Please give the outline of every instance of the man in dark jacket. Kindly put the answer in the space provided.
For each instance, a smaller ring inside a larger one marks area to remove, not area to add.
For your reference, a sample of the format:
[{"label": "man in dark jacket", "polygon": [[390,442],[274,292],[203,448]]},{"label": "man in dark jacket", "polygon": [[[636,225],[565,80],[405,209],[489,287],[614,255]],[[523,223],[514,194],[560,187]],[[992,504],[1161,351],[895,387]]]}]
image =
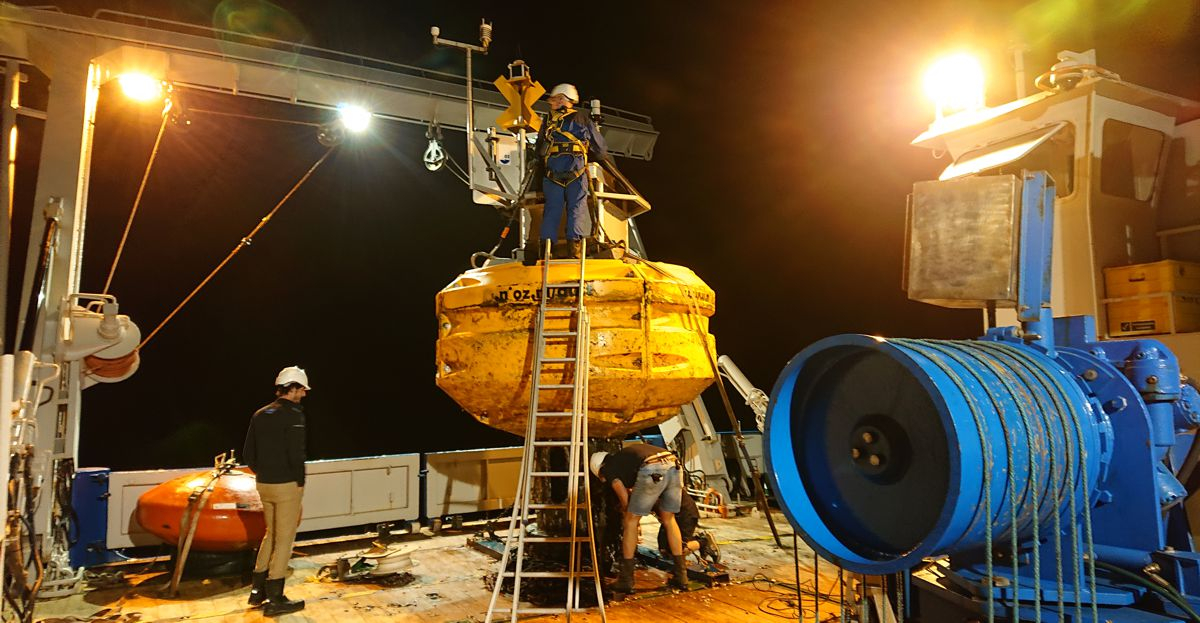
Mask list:
[{"label": "man in dark jacket", "polygon": [[682,469],[677,457],[669,451],[646,444],[632,444],[615,453],[597,452],[591,456],[589,462],[592,473],[612,488],[623,514],[622,548],[618,580],[613,587],[614,592],[631,593],[633,586],[634,558],[637,548],[639,519],[654,510],[665,531],[669,550],[674,560],[674,571],[669,585],[674,589],[687,590],[686,564],[682,549],[682,540],[675,516],[680,510],[683,493]]},{"label": "man in dark jacket", "polygon": [[263,604],[265,616],[275,616],[304,609],[304,600],[290,600],[282,593],[296,531],[300,520],[305,471],[306,445],[305,416],[300,403],[310,388],[305,370],[293,365],[280,371],[275,382],[276,400],[256,412],[250,421],[242,457],[257,476],[256,486],[263,505],[266,533],[259,549],[253,575],[253,586],[248,603],[255,606]]}]

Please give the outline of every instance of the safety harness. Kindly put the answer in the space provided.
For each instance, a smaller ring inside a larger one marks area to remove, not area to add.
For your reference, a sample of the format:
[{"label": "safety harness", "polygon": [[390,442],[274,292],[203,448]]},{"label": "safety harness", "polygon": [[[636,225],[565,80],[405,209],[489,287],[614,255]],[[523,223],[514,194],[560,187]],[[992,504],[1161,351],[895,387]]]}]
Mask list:
[{"label": "safety harness", "polygon": [[[544,158],[548,178],[555,183],[565,187],[581,176],[586,171],[586,165],[578,170],[565,173],[556,173],[549,170],[549,161],[551,157],[562,154],[577,155],[583,156],[586,162],[588,150],[588,142],[582,140],[563,128],[568,119],[578,112],[574,110],[569,110],[561,114],[553,116],[547,125],[545,137],[548,145]],[[563,136],[565,140],[555,139],[556,135]]]}]

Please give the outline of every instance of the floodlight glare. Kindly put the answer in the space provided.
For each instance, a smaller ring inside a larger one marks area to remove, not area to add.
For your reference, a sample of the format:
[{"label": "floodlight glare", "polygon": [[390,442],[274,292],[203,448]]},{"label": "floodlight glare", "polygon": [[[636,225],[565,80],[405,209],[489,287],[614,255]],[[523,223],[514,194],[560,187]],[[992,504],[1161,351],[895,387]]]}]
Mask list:
[{"label": "floodlight glare", "polygon": [[976,58],[966,53],[958,53],[940,59],[931,65],[924,75],[924,87],[927,95],[935,104],[938,117],[965,110],[978,109],[984,107],[984,74],[982,66]]},{"label": "floodlight glare", "polygon": [[371,112],[360,106],[348,104],[340,104],[338,107],[338,113],[340,122],[346,130],[357,133],[365,130],[368,126],[372,116]]},{"label": "floodlight glare", "polygon": [[117,76],[118,82],[124,94],[131,99],[141,102],[148,102],[163,97],[163,82],[147,75],[138,73],[127,73]]}]

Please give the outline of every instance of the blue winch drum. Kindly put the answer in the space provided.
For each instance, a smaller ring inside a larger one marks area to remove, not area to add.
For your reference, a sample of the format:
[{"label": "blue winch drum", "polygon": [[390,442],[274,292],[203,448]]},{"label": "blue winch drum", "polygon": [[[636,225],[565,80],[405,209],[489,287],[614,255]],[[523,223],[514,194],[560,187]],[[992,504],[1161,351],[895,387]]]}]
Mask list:
[{"label": "blue winch drum", "polygon": [[765,428],[765,455],[777,497],[796,531],[820,555],[858,573],[883,574],[911,568],[923,558],[985,548],[990,525],[993,541],[1008,543],[1014,523],[1020,539],[1032,535],[1036,515],[1043,538],[1050,534],[1049,521],[1057,511],[1063,527],[1082,511],[1094,488],[1099,467],[1102,415],[1069,370],[1036,348],[1010,342],[888,339],[859,335],[842,335],[821,340],[799,353],[785,368],[773,390]]}]

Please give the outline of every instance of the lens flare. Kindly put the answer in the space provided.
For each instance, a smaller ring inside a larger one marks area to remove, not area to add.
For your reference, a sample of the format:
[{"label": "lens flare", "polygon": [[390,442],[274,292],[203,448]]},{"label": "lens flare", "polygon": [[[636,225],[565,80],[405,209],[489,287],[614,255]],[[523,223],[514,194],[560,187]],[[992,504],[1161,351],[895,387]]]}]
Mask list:
[{"label": "lens flare", "polygon": [[956,112],[984,107],[984,73],[981,63],[974,56],[964,53],[958,53],[940,59],[932,64],[926,72],[924,78],[924,87],[927,95],[936,106],[938,117]]},{"label": "lens flare", "polygon": [[345,129],[351,132],[358,133],[364,131],[369,125],[372,116],[371,112],[360,106],[349,104],[339,104],[338,109],[339,120]]},{"label": "lens flare", "polygon": [[131,99],[140,102],[147,102],[162,98],[163,93],[163,85],[161,81],[147,75],[138,73],[126,73],[118,76],[117,80],[124,94]]}]

